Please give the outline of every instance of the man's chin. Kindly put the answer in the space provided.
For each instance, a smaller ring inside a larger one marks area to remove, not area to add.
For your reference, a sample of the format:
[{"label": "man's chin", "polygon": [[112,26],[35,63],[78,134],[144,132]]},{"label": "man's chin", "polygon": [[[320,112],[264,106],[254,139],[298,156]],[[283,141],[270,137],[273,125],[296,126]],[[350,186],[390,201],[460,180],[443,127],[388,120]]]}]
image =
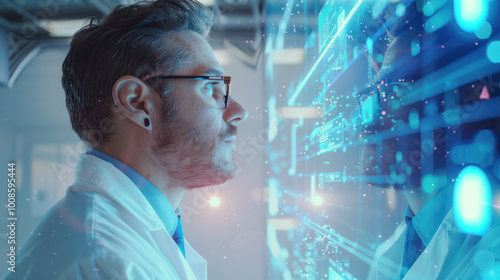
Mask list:
[{"label": "man's chin", "polygon": [[217,164],[212,177],[212,181],[210,185],[218,185],[222,184],[235,177],[239,170],[239,168],[238,164],[236,164],[234,160],[230,160],[232,161],[226,161],[222,163]]},{"label": "man's chin", "polygon": [[237,170],[229,170],[222,172],[212,173],[209,177],[207,176],[206,175],[205,179],[197,183],[192,184],[187,188],[190,189],[194,189],[206,187],[210,186],[214,186],[223,184],[234,177],[237,173]]}]

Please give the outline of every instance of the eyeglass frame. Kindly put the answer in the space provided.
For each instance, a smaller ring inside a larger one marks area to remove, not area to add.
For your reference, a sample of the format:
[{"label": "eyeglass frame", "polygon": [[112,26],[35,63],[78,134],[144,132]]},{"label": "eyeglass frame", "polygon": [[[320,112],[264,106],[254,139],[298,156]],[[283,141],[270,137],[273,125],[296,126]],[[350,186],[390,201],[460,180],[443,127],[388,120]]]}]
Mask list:
[{"label": "eyeglass frame", "polygon": [[142,80],[143,81],[144,81],[151,78],[172,79],[185,79],[206,80],[218,80],[223,81],[226,86],[226,93],[224,96],[224,101],[225,109],[228,109],[227,108],[229,97],[230,88],[231,76],[189,76],[181,75],[177,76],[175,75],[163,76],[159,75],[161,76],[156,76],[148,77]]}]

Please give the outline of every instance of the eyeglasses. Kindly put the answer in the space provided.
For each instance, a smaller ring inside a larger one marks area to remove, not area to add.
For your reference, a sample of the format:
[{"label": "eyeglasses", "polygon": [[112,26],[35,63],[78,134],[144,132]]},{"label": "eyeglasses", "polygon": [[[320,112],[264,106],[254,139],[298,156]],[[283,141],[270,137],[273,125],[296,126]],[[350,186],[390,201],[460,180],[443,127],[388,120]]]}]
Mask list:
[{"label": "eyeglasses", "polygon": [[154,76],[163,79],[185,79],[206,80],[216,80],[223,81],[226,87],[226,89],[224,97],[224,101],[225,109],[227,109],[228,100],[230,91],[230,88],[231,76]]}]

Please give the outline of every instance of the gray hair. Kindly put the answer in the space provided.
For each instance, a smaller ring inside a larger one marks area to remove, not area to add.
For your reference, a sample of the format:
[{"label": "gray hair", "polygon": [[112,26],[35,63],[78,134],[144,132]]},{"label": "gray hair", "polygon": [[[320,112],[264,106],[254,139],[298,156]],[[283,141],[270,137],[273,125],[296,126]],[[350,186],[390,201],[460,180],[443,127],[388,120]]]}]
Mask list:
[{"label": "gray hair", "polygon": [[[157,1],[146,1],[127,6],[121,5],[116,7],[104,18],[94,17],[89,20],[88,24],[74,35],[67,55],[62,68],[63,74],[62,83],[66,96],[66,104],[73,129],[84,142],[91,147],[97,147],[109,141],[114,129],[111,91],[116,80],[125,75],[130,75],[141,78],[153,73],[172,74],[192,55],[176,44],[170,35],[185,31],[192,31],[207,39],[214,19],[213,12],[195,0],[159,0]],[[166,90],[166,84],[158,79],[149,79],[145,82],[160,94]]]}]

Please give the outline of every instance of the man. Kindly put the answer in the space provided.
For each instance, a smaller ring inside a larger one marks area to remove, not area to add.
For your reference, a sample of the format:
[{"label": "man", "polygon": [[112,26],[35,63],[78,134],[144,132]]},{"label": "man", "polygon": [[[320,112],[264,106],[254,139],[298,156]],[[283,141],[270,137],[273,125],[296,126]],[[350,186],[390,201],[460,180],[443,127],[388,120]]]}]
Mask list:
[{"label": "man", "polygon": [[183,236],[179,203],[187,190],[223,183],[235,175],[236,165],[232,158],[238,123],[248,117],[245,109],[229,95],[230,77],[226,76],[206,40],[212,23],[212,15],[208,9],[194,0],[161,0],[117,7],[102,20],[94,19],[74,36],[64,64],[62,81],[73,129],[89,147],[86,153],[81,155],[77,164],[74,184],[67,189],[66,196],[49,210],[20,250],[15,272],[6,271],[3,279],[207,279],[206,261],[193,250]]}]

